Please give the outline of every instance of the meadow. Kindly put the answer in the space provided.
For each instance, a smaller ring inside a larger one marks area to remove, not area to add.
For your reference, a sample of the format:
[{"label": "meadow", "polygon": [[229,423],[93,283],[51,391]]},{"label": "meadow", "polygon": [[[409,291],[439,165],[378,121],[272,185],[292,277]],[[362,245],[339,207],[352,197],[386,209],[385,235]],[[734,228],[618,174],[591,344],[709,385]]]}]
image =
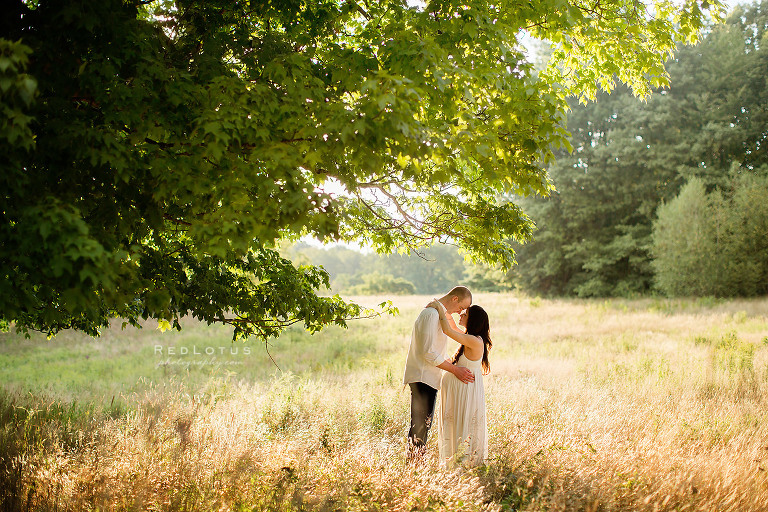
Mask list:
[{"label": "meadow", "polygon": [[[490,458],[485,466],[444,468],[437,462],[433,435],[429,457],[417,464],[405,463],[405,437],[410,395],[400,382],[412,321],[429,296],[395,297],[400,316],[352,322],[347,330],[332,328],[311,336],[297,326],[269,343],[232,343],[229,329],[185,320],[182,332],[162,332],[150,323],[141,331],[116,324],[96,339],[65,332],[51,339],[0,332],[0,496],[3,510],[325,510],[726,511],[768,511],[768,300],[549,300],[513,294],[478,294],[474,300],[488,309],[492,324],[491,374],[486,377]],[[358,297],[362,304],[376,304],[380,297]]]}]

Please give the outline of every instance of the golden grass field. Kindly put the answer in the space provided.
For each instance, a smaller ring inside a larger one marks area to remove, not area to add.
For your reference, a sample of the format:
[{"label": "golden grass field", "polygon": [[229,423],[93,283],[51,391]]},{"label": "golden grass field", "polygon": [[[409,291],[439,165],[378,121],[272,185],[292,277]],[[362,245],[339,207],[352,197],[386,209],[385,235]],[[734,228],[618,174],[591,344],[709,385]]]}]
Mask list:
[{"label": "golden grass field", "polygon": [[[111,328],[98,340],[66,332],[47,342],[43,336],[26,340],[14,333],[0,334],[0,482],[3,510],[303,510],[750,511],[768,510],[768,299],[727,301],[650,299],[595,301],[546,300],[511,294],[478,294],[474,301],[488,309],[492,326],[491,376],[486,377],[490,459],[485,467],[447,470],[437,465],[433,435],[430,456],[420,464],[406,464],[404,448],[410,397],[400,381],[413,318],[430,297],[395,297],[400,316],[353,322],[348,330],[333,328],[313,336],[294,328],[268,346],[278,370],[261,344],[248,342],[252,354],[222,354],[206,359],[205,348],[232,347],[228,329],[187,322],[181,333]],[[178,355],[184,346],[204,353]],[[359,297],[360,303],[377,303],[378,297]]]}]

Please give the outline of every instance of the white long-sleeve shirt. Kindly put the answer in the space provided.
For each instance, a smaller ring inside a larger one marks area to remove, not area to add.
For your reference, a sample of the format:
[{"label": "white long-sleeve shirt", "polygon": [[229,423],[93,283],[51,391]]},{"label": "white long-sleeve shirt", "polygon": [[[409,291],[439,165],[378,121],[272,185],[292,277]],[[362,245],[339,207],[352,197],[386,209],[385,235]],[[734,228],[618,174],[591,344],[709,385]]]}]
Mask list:
[{"label": "white long-sleeve shirt", "polygon": [[417,382],[421,382],[439,390],[442,374],[442,369],[436,367],[447,359],[445,352],[447,344],[447,337],[443,332],[440,326],[438,311],[433,308],[426,308],[421,311],[415,322],[412,332],[409,350],[406,362],[403,383],[407,384]]}]

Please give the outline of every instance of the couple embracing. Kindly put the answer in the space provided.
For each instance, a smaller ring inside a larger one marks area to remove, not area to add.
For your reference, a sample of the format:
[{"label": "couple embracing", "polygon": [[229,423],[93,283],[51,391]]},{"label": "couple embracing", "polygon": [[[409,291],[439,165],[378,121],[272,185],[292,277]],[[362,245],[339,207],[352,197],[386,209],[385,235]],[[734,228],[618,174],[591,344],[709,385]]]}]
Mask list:
[{"label": "couple embracing", "polygon": [[[473,465],[482,464],[487,456],[487,427],[483,375],[489,373],[488,353],[492,345],[489,333],[489,322],[487,314],[480,306],[472,305],[472,295],[467,287],[457,286],[441,298],[434,300],[423,309],[414,324],[405,368],[404,383],[409,385],[411,390],[411,418],[408,439],[409,460],[424,454],[428,433],[433,422],[435,406],[438,390],[440,394],[440,408],[438,418],[438,440],[440,459],[443,463],[467,462]],[[451,360],[445,356],[448,337],[461,345]],[[455,324],[452,314],[460,314],[459,326]]]}]

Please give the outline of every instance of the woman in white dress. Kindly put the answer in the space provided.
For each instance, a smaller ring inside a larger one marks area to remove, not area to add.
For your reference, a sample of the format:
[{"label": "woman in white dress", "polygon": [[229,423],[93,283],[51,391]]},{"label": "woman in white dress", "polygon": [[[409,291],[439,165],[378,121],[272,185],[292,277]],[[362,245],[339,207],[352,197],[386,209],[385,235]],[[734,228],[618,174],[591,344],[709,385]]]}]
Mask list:
[{"label": "woman in white dress", "polygon": [[492,345],[489,333],[489,322],[487,313],[478,305],[471,306],[461,314],[459,325],[465,329],[458,328],[453,321],[437,303],[433,302],[429,306],[436,308],[440,315],[440,325],[445,334],[462,345],[452,360],[455,365],[467,367],[473,372],[475,379],[473,383],[465,384],[449,373],[444,373],[441,382],[440,420],[438,426],[438,438],[440,457],[445,464],[451,464],[465,461],[473,465],[480,465],[486,460],[488,449],[485,398],[483,378],[490,370],[488,355]]}]

